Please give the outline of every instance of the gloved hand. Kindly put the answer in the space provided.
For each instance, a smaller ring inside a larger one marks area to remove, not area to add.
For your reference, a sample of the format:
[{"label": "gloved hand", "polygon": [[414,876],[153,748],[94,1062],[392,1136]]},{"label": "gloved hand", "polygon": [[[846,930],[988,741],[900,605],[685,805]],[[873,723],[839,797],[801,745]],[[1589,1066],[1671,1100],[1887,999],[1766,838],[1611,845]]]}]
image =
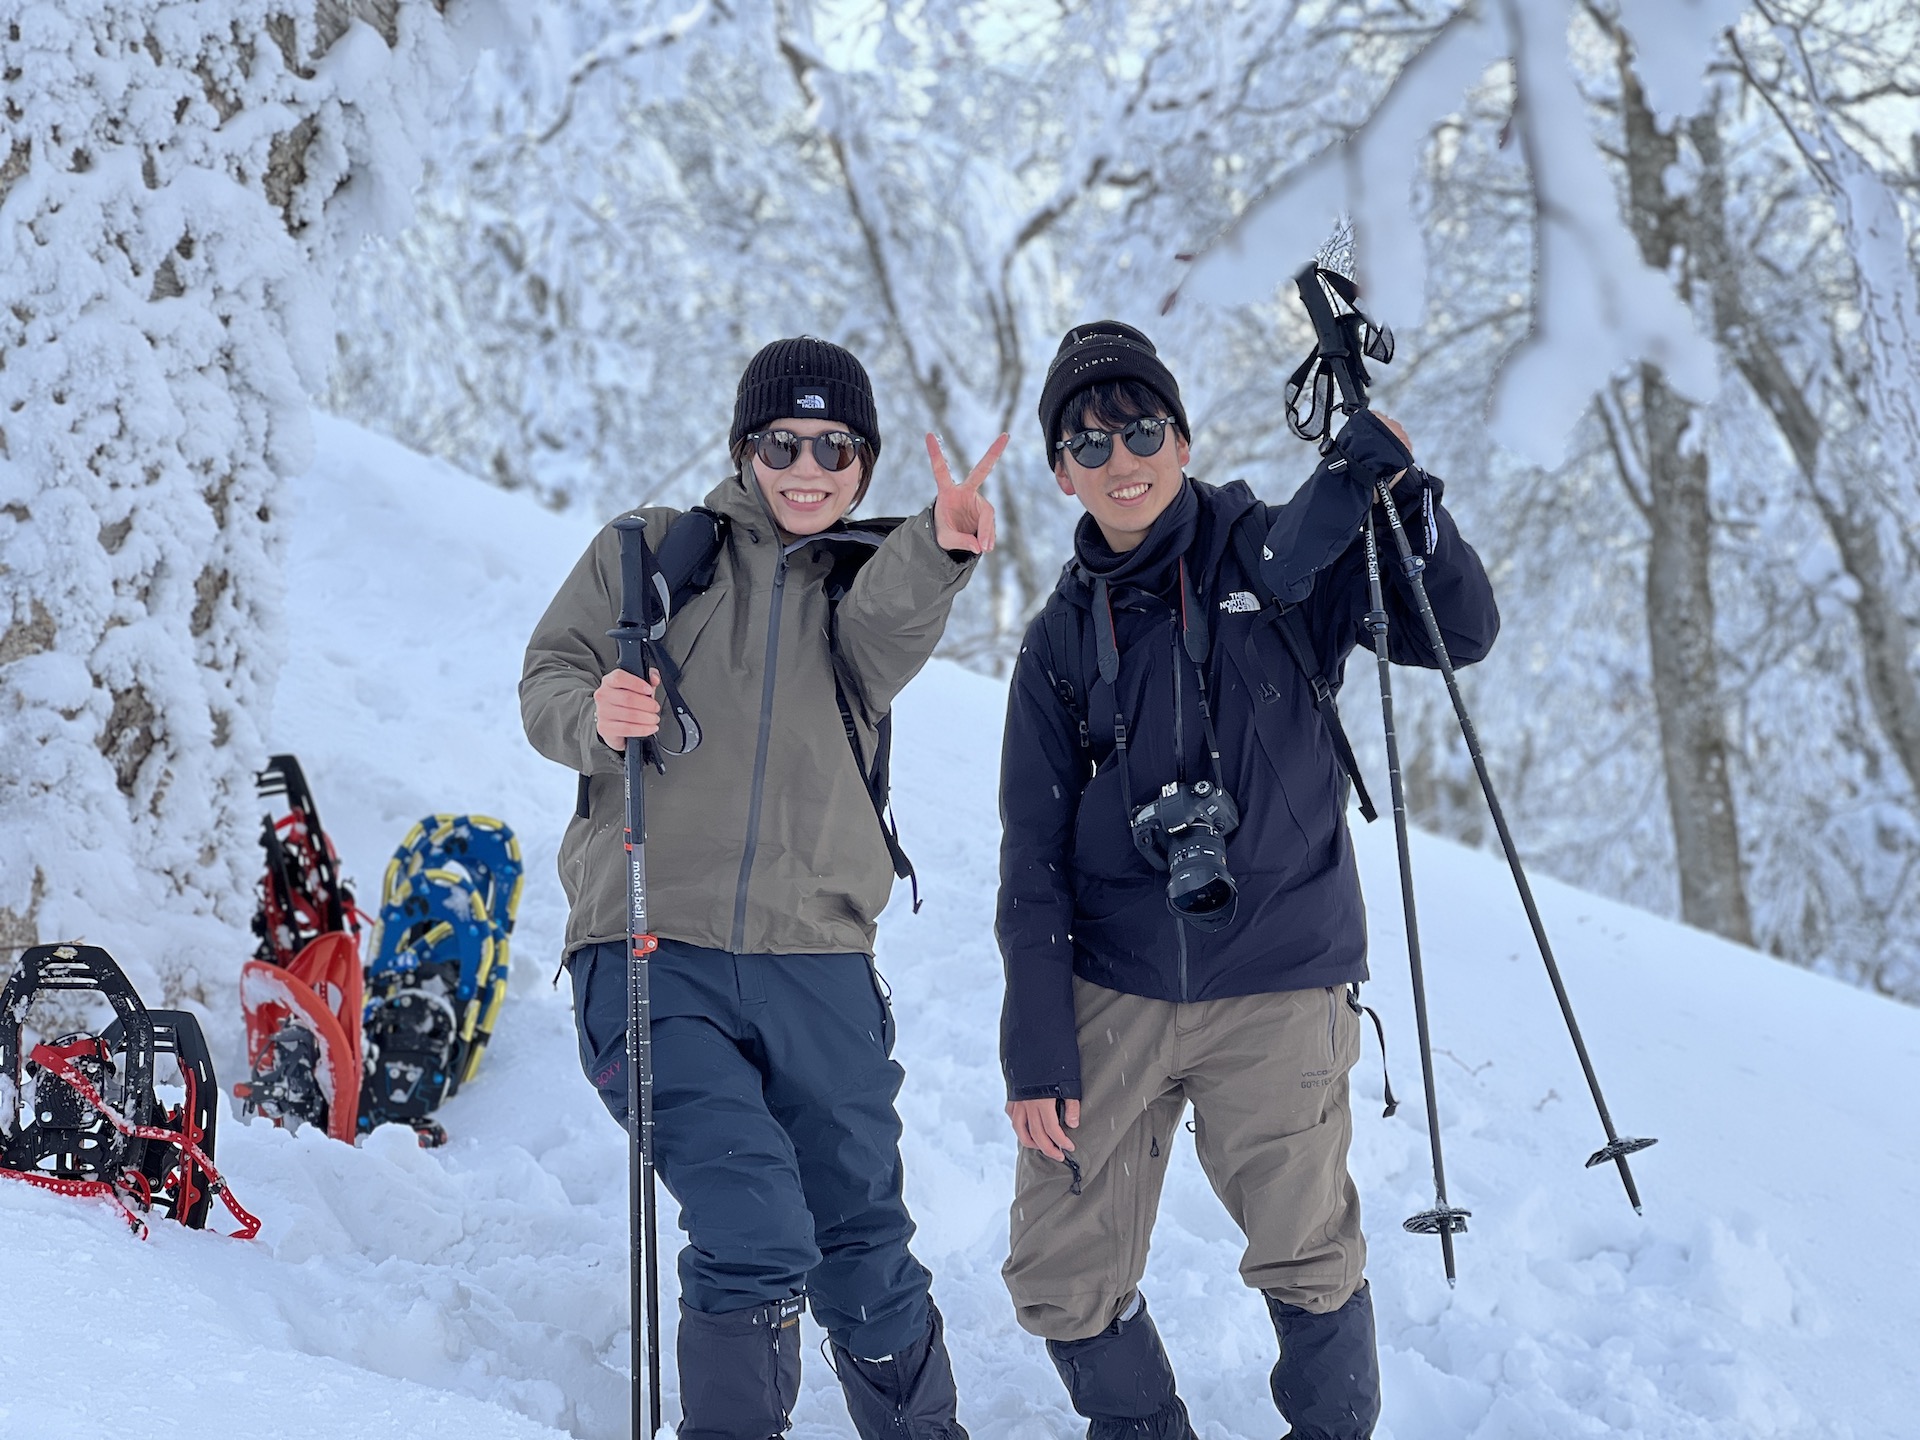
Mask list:
[{"label": "gloved hand", "polygon": [[1332,442],[1328,468],[1357,487],[1371,498],[1381,482],[1391,482],[1413,464],[1413,456],[1404,431],[1394,423],[1364,409],[1352,415]]},{"label": "gloved hand", "polygon": [[1410,446],[1396,423],[1363,409],[1350,418],[1307,483],[1275,511],[1262,562],[1262,579],[1282,603],[1298,603],[1311,592],[1315,576],[1345,552],[1361,529],[1380,481],[1402,480],[1395,498],[1410,529],[1418,523],[1417,553],[1430,553],[1432,528],[1428,497],[1437,500],[1439,481],[1414,468]]}]

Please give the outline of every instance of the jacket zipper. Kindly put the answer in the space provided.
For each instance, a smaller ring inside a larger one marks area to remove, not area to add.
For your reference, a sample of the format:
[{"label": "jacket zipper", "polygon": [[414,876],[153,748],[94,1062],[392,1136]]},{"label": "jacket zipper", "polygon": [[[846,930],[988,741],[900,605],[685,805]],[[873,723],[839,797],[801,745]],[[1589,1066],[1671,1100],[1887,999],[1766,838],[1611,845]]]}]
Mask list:
[{"label": "jacket zipper", "polygon": [[1178,613],[1176,611],[1171,628],[1173,673],[1174,726],[1174,745],[1177,779],[1185,780],[1184,707],[1184,693],[1182,667],[1183,649]]},{"label": "jacket zipper", "polygon": [[[1175,610],[1170,628],[1172,643],[1174,718],[1174,742],[1177,776],[1184,780],[1184,700],[1181,663],[1183,658],[1179,612]],[[1181,1002],[1189,1002],[1188,947],[1185,921],[1175,916],[1179,994]]]},{"label": "jacket zipper", "polygon": [[787,551],[778,547],[770,605],[763,689],[756,753],[752,776],[745,844],[737,888],[730,948],[736,954],[743,952],[750,877],[756,852],[770,742],[772,714],[776,689],[779,640],[787,565]]}]

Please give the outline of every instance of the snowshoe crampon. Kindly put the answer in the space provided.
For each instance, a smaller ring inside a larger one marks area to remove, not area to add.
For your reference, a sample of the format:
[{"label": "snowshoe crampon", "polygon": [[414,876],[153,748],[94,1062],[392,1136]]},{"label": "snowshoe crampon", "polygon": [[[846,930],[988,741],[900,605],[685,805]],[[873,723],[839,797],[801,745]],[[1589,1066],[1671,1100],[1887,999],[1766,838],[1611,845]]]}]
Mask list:
[{"label": "snowshoe crampon", "polygon": [[434,815],[413,826],[387,868],[380,914],[370,947],[363,1026],[366,1052],[359,1121],[362,1132],[388,1120],[412,1124],[424,1146],[444,1142],[445,1131],[429,1118],[441,1103],[476,1076],[507,991],[510,938],[523,872],[517,840],[505,824],[484,816]]},{"label": "snowshoe crampon", "polygon": [[[205,1228],[212,1199],[218,1194],[238,1225],[237,1238],[253,1239],[260,1223],[235,1201],[213,1165],[218,1093],[211,1059],[197,1021],[189,1012],[146,1009],[111,956],[100,947],[62,944],[30,947],[0,995],[0,1173],[59,1193],[110,1198],[138,1233],[145,1234],[144,1216],[156,1210],[190,1228]],[[38,997],[64,992],[96,995],[102,1025],[31,1042],[30,1013]],[[160,1056],[171,1056],[179,1071],[180,1103],[166,1106],[155,1089]]]}]

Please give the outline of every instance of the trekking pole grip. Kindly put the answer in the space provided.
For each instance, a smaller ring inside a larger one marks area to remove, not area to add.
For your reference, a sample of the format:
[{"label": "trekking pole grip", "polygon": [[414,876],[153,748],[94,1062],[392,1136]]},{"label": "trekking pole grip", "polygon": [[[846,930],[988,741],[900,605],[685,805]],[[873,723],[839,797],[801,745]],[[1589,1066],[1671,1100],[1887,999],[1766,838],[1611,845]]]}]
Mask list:
[{"label": "trekking pole grip", "polygon": [[622,516],[612,523],[619,539],[621,567],[621,602],[617,627],[609,632],[618,649],[618,668],[645,679],[648,675],[646,648],[650,639],[645,614],[645,599],[649,586],[651,553],[645,539],[647,520],[637,515]]},{"label": "trekking pole grip", "polygon": [[1369,407],[1365,381],[1347,329],[1339,323],[1319,276],[1320,268],[1317,261],[1308,263],[1295,277],[1295,285],[1315,331],[1317,349],[1333,376],[1342,396],[1341,410],[1349,415]]}]

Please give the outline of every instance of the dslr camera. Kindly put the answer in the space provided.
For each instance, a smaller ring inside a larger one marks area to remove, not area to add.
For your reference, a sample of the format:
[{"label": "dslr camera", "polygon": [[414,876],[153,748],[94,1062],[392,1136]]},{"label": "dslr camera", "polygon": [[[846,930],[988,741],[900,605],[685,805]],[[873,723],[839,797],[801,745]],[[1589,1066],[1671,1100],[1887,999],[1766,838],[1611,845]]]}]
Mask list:
[{"label": "dslr camera", "polygon": [[1204,780],[1191,783],[1180,781],[1164,784],[1158,798],[1139,808],[1129,820],[1134,844],[1153,867],[1168,872],[1167,903],[1171,913],[1203,930],[1219,929],[1231,922],[1237,907],[1237,886],[1226,865],[1225,840],[1239,825],[1240,816],[1233,798],[1217,784]]}]

